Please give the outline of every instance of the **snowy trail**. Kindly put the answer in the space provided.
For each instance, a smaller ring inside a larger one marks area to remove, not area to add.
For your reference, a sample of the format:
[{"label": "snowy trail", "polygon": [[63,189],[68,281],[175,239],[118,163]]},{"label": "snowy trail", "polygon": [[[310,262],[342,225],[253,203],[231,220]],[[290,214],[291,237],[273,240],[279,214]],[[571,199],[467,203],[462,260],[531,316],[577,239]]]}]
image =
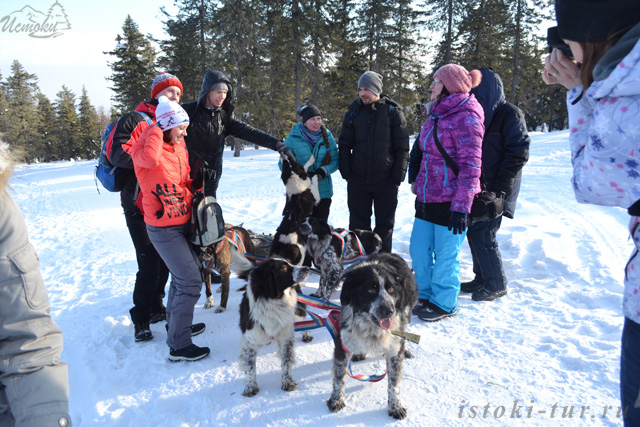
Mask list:
[{"label": "snowy trail", "polygon": [[[416,358],[405,361],[401,395],[410,418],[397,424],[414,426],[523,425],[582,425],[589,419],[596,425],[618,426],[618,371],[623,269],[631,248],[626,232],[627,214],[622,210],[576,204],[569,182],[571,172],[566,132],[533,135],[530,162],[525,168],[516,220],[505,219],[498,237],[509,282],[509,296],[492,303],[477,303],[464,294],[459,298],[459,316],[431,325],[414,318],[409,330],[422,336],[420,345],[408,344]],[[347,408],[336,414],[329,413],[325,403],[330,393],[333,344],[325,330],[314,331],[313,343],[296,342],[297,363],[292,373],[300,387],[290,394],[279,389],[279,359],[273,346],[263,348],[258,359],[259,394],[251,399],[242,396],[243,376],[237,368],[239,287],[244,283],[232,275],[228,311],[218,314],[203,308],[204,295],[195,307],[195,320],[207,323],[207,331],[193,341],[211,347],[213,354],[199,363],[169,363],[163,323],[152,325],[153,341],[136,345],[129,316],[136,263],[117,194],[97,193],[93,177],[93,161],[40,164],[19,167],[12,182],[13,194],[24,213],[33,245],[38,249],[53,314],[64,333],[65,347],[62,358],[69,363],[72,417],[76,426],[203,426],[207,425],[350,426],[383,426],[395,421],[386,414],[387,384],[347,381]],[[225,151],[224,171],[218,195],[227,221],[260,232],[273,233],[279,224],[285,199],[274,152],[248,149],[238,159]],[[407,184],[402,185],[394,235],[394,250],[410,262],[409,242],[413,220],[413,197]],[[345,182],[335,173],[331,221],[334,226],[348,227]],[[386,367],[379,356],[354,365],[356,373],[381,373]],[[462,280],[472,279],[471,257],[465,244],[462,255]],[[311,276],[304,293],[311,293],[317,285],[317,276]],[[602,418],[605,405],[614,407]]]}]

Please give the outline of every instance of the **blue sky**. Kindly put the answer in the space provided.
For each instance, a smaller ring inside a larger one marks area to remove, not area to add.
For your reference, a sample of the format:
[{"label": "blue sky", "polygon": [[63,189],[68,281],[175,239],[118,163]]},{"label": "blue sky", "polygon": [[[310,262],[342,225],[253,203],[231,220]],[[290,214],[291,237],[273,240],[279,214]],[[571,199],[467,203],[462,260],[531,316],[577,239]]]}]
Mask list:
[{"label": "blue sky", "polygon": [[[159,39],[164,35],[159,6],[166,5],[168,10],[172,10],[173,1],[133,0],[115,0],[97,3],[80,0],[57,0],[66,13],[71,28],[63,31],[61,35],[54,38],[34,38],[23,32],[10,32],[0,22],[0,44],[2,52],[0,56],[0,70],[3,80],[10,74],[12,62],[17,59],[29,73],[37,74],[39,88],[52,102],[64,84],[79,97],[84,83],[94,107],[104,106],[108,110],[111,104],[110,82],[104,79],[111,73],[107,63],[112,58],[102,52],[114,49],[116,36],[122,33],[122,24],[129,13],[143,34],[150,34]],[[56,0],[22,0],[8,1],[0,1],[0,19],[27,6],[46,14]]]}]

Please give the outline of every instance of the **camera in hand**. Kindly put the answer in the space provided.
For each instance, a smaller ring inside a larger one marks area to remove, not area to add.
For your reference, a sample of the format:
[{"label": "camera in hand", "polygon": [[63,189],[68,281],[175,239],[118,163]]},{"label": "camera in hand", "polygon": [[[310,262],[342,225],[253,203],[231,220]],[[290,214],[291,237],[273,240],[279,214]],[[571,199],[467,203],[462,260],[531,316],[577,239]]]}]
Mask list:
[{"label": "camera in hand", "polygon": [[565,44],[559,34],[557,26],[548,28],[547,33],[547,40],[549,52],[550,54],[554,48],[561,50],[566,57],[573,60],[574,58],[569,45]]}]

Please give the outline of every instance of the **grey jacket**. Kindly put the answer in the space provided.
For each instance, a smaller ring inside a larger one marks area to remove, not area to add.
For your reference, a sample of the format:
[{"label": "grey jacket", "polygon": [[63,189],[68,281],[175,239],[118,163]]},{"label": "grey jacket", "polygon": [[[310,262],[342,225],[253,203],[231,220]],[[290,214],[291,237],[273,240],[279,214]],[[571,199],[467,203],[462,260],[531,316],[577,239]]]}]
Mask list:
[{"label": "grey jacket", "polygon": [[38,267],[39,259],[35,250],[29,242],[25,222],[19,208],[6,187],[11,170],[6,145],[0,143],[0,425],[31,426],[71,426],[68,408],[69,390],[67,364],[59,360],[63,344],[62,332],[50,317],[50,307],[44,283]]}]

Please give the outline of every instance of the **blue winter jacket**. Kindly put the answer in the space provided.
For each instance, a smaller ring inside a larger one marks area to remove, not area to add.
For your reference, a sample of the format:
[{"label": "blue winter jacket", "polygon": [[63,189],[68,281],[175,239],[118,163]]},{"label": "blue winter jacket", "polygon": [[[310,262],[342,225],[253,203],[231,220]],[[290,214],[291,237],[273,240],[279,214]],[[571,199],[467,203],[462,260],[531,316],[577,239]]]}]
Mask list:
[{"label": "blue winter jacket", "polygon": [[[327,153],[327,150],[324,138],[322,136],[312,148],[310,143],[303,135],[301,130],[303,125],[301,122],[294,125],[290,133],[285,139],[284,144],[290,148],[297,161],[304,165],[313,154],[315,158],[315,163],[309,167],[309,172],[314,172],[323,167],[326,172],[326,177],[320,181],[318,186],[321,199],[331,198],[333,194],[333,188],[331,174],[335,172],[338,168],[339,158],[336,142],[331,132],[327,128],[327,134],[329,142],[329,152],[331,156],[331,162],[325,166],[321,166]],[[282,170],[282,164],[279,160],[279,166]]]}]

